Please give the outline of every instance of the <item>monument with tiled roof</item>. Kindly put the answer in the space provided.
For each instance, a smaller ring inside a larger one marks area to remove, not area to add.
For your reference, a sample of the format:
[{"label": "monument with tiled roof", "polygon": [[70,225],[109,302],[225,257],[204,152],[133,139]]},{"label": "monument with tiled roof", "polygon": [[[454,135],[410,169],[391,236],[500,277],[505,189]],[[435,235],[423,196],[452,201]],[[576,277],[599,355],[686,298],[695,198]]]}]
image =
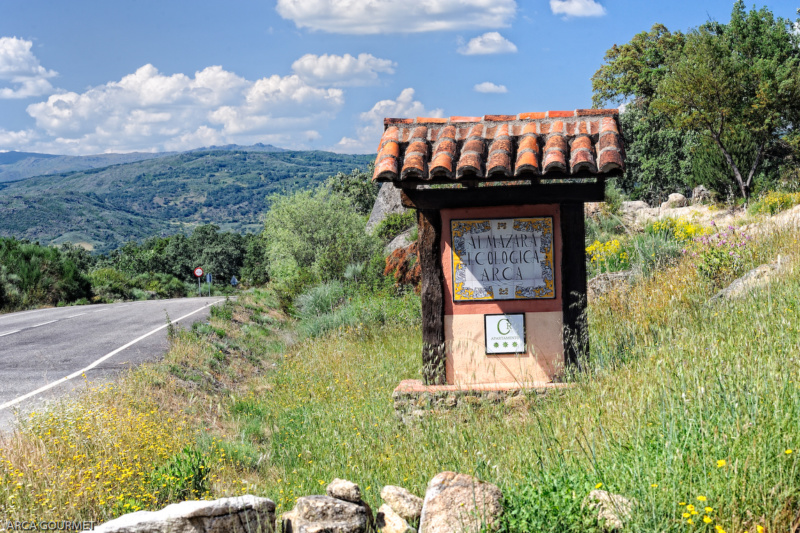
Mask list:
[{"label": "monument with tiled roof", "polygon": [[419,222],[419,258],[422,274],[423,340],[423,373],[426,385],[505,390],[511,387],[541,387],[558,381],[567,365],[576,364],[589,353],[585,325],[586,286],[584,202],[604,201],[605,179],[620,176],[624,168],[624,149],[616,110],[582,110],[443,118],[386,118],[372,180],[391,183],[401,190],[404,206],[417,209]]}]

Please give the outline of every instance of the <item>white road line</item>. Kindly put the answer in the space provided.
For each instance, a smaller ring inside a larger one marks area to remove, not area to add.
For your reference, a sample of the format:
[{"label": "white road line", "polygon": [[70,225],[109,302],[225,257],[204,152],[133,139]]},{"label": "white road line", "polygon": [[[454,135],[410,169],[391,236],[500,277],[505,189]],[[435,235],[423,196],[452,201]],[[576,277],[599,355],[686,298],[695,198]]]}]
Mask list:
[{"label": "white road line", "polygon": [[65,318],[72,318],[84,315],[89,313],[78,313],[80,314],[72,315]]},{"label": "white road line", "polygon": [[[77,377],[94,368],[111,357],[131,346],[163,329],[167,328],[169,324],[164,324],[103,356],[84,368],[77,371],[67,376],[33,391],[24,395],[9,401],[0,405],[0,411],[4,410],[21,402]],[[176,323],[203,310],[204,309],[224,300],[217,300],[206,305],[171,322]]]},{"label": "white road line", "polygon": [[0,315],[0,319],[11,317],[15,317],[32,313],[40,312],[45,311],[51,311],[58,308],[45,308],[43,309],[39,309],[21,312],[11,313]]},{"label": "white road line", "polygon": [[13,331],[3,332],[5,333],[0,333],[0,337],[1,337],[15,333],[21,331],[19,330],[11,330]]},{"label": "white road line", "polygon": [[34,328],[49,324],[57,322],[59,320],[54,320],[50,321],[42,323],[36,325],[30,326],[30,328]]}]

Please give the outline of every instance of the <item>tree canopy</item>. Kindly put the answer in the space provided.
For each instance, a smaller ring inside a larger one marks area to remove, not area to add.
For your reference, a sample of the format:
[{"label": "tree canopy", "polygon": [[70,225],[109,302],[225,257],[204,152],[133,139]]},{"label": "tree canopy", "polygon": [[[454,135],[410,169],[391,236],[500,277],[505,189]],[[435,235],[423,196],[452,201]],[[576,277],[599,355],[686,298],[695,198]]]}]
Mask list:
[{"label": "tree canopy", "polygon": [[654,24],[649,32],[642,32],[634,36],[629,43],[619,46],[615,45],[605,53],[604,63],[592,77],[593,103],[596,107],[601,107],[610,103],[619,104],[629,103],[632,99],[646,105],[656,93],[658,86],[668,71],[668,65],[679,57],[685,42],[685,36],[680,32],[672,33],[663,24]]},{"label": "tree canopy", "polygon": [[[673,64],[658,87],[652,105],[670,118],[672,124],[684,131],[695,131],[709,137],[720,151],[743,197],[749,198],[754,177],[770,144],[795,127],[800,117],[800,41],[792,21],[774,16],[766,7],[746,11],[743,0],[735,2],[729,24],[709,23],[689,33],[679,59]],[[734,155],[737,141],[743,134],[754,147],[737,161]]]},{"label": "tree canopy", "polygon": [[634,197],[652,201],[671,192],[677,191],[686,192],[688,176],[692,174],[691,152],[697,141],[694,133],[686,133],[672,128],[667,117],[651,108],[650,103],[657,93],[658,86],[666,75],[670,64],[680,56],[685,42],[685,36],[679,32],[672,33],[663,24],[655,24],[649,32],[642,32],[634,36],[630,42],[622,45],[615,45],[605,54],[604,63],[592,77],[593,103],[596,107],[621,104],[625,106],[620,118],[626,149],[627,159],[625,172],[619,183],[624,191]]}]

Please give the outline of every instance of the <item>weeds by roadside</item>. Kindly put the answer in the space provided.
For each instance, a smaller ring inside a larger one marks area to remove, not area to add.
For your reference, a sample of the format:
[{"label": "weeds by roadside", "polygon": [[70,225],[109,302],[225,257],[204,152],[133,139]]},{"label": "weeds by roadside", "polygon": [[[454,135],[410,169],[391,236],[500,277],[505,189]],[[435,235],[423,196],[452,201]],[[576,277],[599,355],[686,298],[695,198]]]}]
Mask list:
[{"label": "weeds by roadside", "polygon": [[[800,249],[795,232],[787,230],[753,238],[742,250],[742,270],[782,256],[789,266],[782,280],[744,299],[707,303],[717,287],[699,271],[695,258],[686,253],[623,290],[614,290],[590,304],[591,359],[574,379],[575,388],[528,401],[527,406],[484,409],[465,407],[431,416],[412,428],[401,425],[394,416],[390,393],[401,379],[419,377],[421,349],[418,316],[403,313],[414,306],[413,296],[373,295],[372,305],[384,318],[336,322],[335,328],[296,329],[353,306],[365,307],[344,288],[326,287],[296,306],[303,315],[296,324],[279,312],[276,296],[259,290],[215,310],[209,322],[179,333],[164,362],[135,371],[111,393],[86,392],[101,405],[120,405],[109,427],[90,439],[52,427],[75,428],[84,415],[66,408],[36,431],[25,428],[6,441],[0,471],[0,506],[12,513],[35,511],[49,517],[67,507],[80,516],[109,518],[137,506],[148,508],[202,489],[214,498],[246,492],[274,499],[282,512],[292,507],[297,497],[320,492],[336,476],[360,483],[366,501],[376,508],[381,486],[394,483],[421,495],[432,476],[445,469],[474,474],[503,488],[506,500],[502,531],[590,531],[597,525],[581,504],[588,491],[600,487],[636,500],[630,529],[642,531],[729,531],[787,531],[800,510],[800,467],[796,423],[800,415]],[[89,467],[107,459],[123,468],[130,488],[112,494],[117,501],[101,500],[117,470],[90,470],[98,482],[83,484],[80,498],[58,477],[63,472],[89,473]],[[141,441],[133,430],[139,418],[163,433]],[[193,481],[156,490],[151,481],[189,478]],[[19,471],[25,481],[12,502]],[[138,454],[139,466],[121,461]],[[36,497],[51,486],[47,501]],[[155,443],[168,448],[147,451]]]}]

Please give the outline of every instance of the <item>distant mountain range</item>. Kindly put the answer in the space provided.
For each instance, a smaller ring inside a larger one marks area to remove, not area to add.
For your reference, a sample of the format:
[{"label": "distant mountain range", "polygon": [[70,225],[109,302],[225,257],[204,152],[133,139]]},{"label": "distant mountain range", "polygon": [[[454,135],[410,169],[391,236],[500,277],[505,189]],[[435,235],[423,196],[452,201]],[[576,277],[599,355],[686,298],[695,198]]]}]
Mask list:
[{"label": "distant mountain range", "polygon": [[[318,183],[339,172],[349,173],[356,168],[365,169],[375,157],[371,155],[349,155],[318,151],[290,151],[268,145],[246,146],[231,145],[205,148],[177,153],[106,154],[95,156],[55,156],[47,154],[12,152],[0,153],[0,193],[0,236],[11,236],[51,244],[71,242],[102,252],[107,252],[130,240],[141,240],[154,235],[167,235],[189,230],[197,224],[215,223],[225,230],[244,232],[261,230],[260,218],[269,206],[267,197],[272,193],[287,192]],[[31,177],[34,168],[41,172]]]},{"label": "distant mountain range", "polygon": [[[30,177],[91,169],[164,157],[173,155],[177,152],[144,153],[140,152],[121,154],[102,154],[86,156],[74,156],[10,151],[0,153],[0,183],[25,179]],[[205,147],[192,150],[190,152],[207,151],[237,151],[280,152],[288,150],[259,143],[251,146],[230,145]]]}]

